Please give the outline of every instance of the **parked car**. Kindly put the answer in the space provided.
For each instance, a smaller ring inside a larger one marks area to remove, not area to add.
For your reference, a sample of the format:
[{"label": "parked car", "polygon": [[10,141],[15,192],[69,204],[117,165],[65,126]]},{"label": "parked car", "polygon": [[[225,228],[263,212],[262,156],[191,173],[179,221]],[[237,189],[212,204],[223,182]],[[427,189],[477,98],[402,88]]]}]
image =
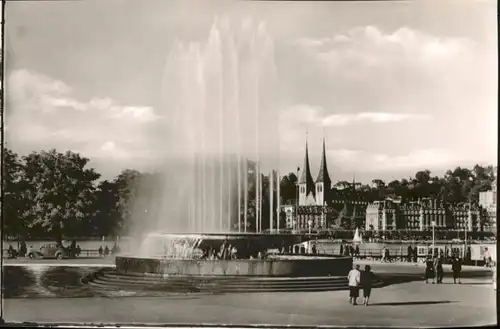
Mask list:
[{"label": "parked car", "polygon": [[58,246],[57,244],[47,244],[41,246],[39,250],[37,250],[30,248],[25,256],[31,259],[42,258],[52,258],[61,259],[70,257],[70,253],[69,249],[62,246]]}]

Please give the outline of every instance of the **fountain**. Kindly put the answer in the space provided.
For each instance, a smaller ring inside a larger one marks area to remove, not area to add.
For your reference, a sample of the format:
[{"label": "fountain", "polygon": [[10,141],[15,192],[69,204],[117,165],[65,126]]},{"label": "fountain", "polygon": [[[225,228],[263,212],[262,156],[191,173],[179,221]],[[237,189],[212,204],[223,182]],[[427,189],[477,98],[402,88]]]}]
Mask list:
[{"label": "fountain", "polygon": [[[239,27],[226,20],[216,20],[209,33],[207,41],[186,43],[176,40],[166,62],[162,90],[166,112],[165,163],[161,170],[165,179],[156,183],[154,196],[137,203],[133,212],[135,219],[130,234],[140,241],[133,254],[116,257],[116,273],[123,275],[192,276],[254,276],[258,277],[345,276],[352,266],[352,259],[347,257],[276,255],[262,259],[268,249],[291,250],[293,245],[310,239],[311,235],[279,234],[279,220],[275,221],[278,233],[273,233],[275,220],[279,215],[279,171],[274,170],[279,164],[279,110],[277,101],[277,71],[274,59],[274,43],[264,23],[256,24],[246,19]],[[263,219],[263,175],[269,176],[269,226]],[[220,252],[224,245],[234,247],[236,253],[228,258]],[[268,227],[272,233],[263,233]]]},{"label": "fountain", "polygon": [[362,237],[359,231],[359,228],[356,228],[355,233],[352,240],[353,243],[362,243]]}]

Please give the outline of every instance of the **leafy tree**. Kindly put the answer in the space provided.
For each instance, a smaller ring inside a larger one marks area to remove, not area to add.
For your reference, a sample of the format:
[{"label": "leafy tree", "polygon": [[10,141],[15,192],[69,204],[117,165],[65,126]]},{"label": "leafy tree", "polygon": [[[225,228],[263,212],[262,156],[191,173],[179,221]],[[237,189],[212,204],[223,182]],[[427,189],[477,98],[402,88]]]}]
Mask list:
[{"label": "leafy tree", "polygon": [[295,173],[290,173],[287,175],[282,177],[280,184],[280,195],[284,204],[289,203],[296,199],[297,197],[297,185],[298,181],[297,177]]},{"label": "leafy tree", "polygon": [[4,235],[11,236],[26,236],[28,224],[26,220],[26,205],[25,198],[27,185],[24,179],[24,164],[18,155],[8,148],[4,148],[3,161],[4,168],[2,180],[3,189],[4,193],[3,204],[4,217],[3,226]]},{"label": "leafy tree", "polygon": [[113,182],[116,186],[117,198],[117,208],[120,215],[115,227],[115,231],[120,232],[124,232],[128,229],[127,224],[130,224],[133,216],[133,206],[138,196],[138,189],[141,173],[136,170],[126,169],[119,174]]},{"label": "leafy tree", "polygon": [[100,182],[95,192],[94,207],[95,214],[92,219],[88,233],[92,236],[109,236],[117,234],[116,228],[119,227],[121,215],[118,207],[119,203],[119,197],[118,184],[105,180]]},{"label": "leafy tree", "polygon": [[74,235],[82,221],[89,220],[89,213],[92,208],[96,180],[101,176],[92,169],[86,168],[89,159],[82,157],[78,154],[70,151],[59,153],[54,149],[48,151],[34,152],[23,158],[25,162],[25,178],[28,184],[28,191],[29,199],[27,203],[31,227],[37,227],[42,229],[60,242],[65,234]]}]

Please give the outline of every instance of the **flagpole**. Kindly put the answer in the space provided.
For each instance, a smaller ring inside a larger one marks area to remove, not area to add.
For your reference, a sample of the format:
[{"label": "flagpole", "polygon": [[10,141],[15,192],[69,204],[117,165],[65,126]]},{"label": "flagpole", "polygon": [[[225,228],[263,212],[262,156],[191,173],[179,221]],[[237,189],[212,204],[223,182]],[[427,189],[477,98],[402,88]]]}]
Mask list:
[{"label": "flagpole", "polygon": [[[242,155],[238,154],[237,163],[238,168],[237,175],[238,200],[238,232],[241,233],[241,200],[241,188],[242,190],[241,181],[241,156]],[[239,149],[239,145],[238,148],[238,152],[240,152]]]},{"label": "flagpole", "polygon": [[295,219],[294,224],[292,221],[292,230],[296,230],[296,229],[298,226],[298,215],[299,197],[299,175],[300,167],[297,167],[297,188],[296,186],[297,194],[295,212]]},{"label": "flagpole", "polygon": [[279,170],[277,170],[276,175],[277,193],[277,207],[276,211],[277,227],[277,233],[281,232],[280,231],[280,205],[281,207],[280,200],[280,182],[281,182],[280,178],[280,174]]},{"label": "flagpole", "polygon": [[247,233],[247,222],[248,202],[248,160],[249,159],[245,158],[244,165],[244,169],[245,177],[243,183],[244,187],[244,232]]},{"label": "flagpole", "polygon": [[273,226],[274,210],[273,206],[274,206],[274,181],[274,174],[273,176],[274,170],[271,170],[270,175],[270,185],[269,189],[270,207],[270,224],[269,226],[271,234],[273,231]]},{"label": "flagpole", "polygon": [[[263,190],[263,182],[262,175],[259,174],[259,233],[263,232],[262,231],[262,212]],[[260,163],[259,165],[259,173],[260,171]]]}]

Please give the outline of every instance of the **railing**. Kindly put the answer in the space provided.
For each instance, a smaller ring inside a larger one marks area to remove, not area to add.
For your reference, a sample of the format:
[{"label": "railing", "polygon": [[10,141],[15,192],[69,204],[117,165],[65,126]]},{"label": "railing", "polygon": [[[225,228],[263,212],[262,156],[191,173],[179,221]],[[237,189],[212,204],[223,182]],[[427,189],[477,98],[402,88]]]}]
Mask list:
[{"label": "railing", "polygon": [[[410,260],[407,251],[390,251],[388,256],[383,257],[382,249],[364,249],[359,251],[359,253],[349,254],[344,253],[340,254],[339,250],[330,250],[322,248],[318,248],[315,253],[302,250],[300,248],[298,252],[286,253],[292,255],[309,255],[313,254],[318,255],[343,256],[351,256],[356,260],[360,260],[364,259],[369,260],[383,260],[389,262],[399,262],[420,263],[424,263],[427,255],[411,255]],[[108,255],[100,254],[98,249],[82,249],[76,258],[103,258],[112,256],[111,251]],[[485,262],[482,260],[466,260],[463,265],[468,265],[483,266]],[[8,250],[3,248],[3,255],[4,259],[8,258]],[[445,264],[446,263],[446,256],[445,259]]]},{"label": "railing", "polygon": [[[74,257],[79,258],[94,258],[107,257],[112,256],[111,251],[110,251],[108,255],[104,255],[104,253],[100,254],[98,249],[81,249],[79,255]],[[3,249],[2,251],[4,259],[8,258],[9,257],[8,253],[8,249]],[[17,249],[16,252],[17,254]]]}]

